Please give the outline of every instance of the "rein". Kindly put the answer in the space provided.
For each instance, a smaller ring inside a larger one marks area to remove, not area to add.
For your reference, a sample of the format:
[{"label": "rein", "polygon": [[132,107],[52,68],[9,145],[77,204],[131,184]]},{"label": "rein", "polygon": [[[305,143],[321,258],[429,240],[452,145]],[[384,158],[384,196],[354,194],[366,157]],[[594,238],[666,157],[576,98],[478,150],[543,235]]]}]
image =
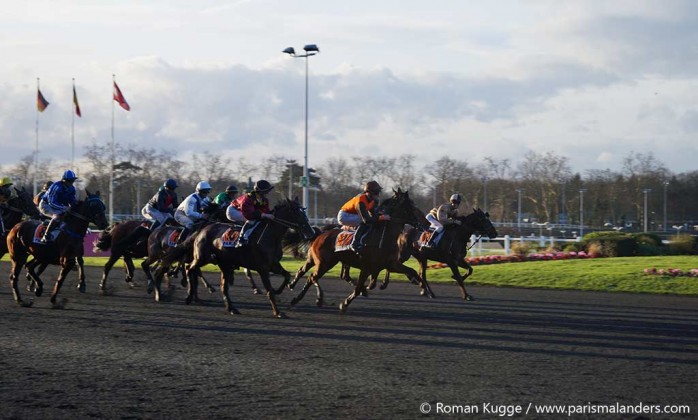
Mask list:
[{"label": "rein", "polygon": [[467,252],[481,239],[482,235],[483,234],[479,234],[476,239],[470,246],[466,246],[466,252]]},{"label": "rein", "polygon": [[288,221],[283,219],[278,218],[274,217],[276,218],[270,220],[270,221],[275,222],[279,224],[288,228],[292,228],[295,229],[299,227],[298,223]]}]

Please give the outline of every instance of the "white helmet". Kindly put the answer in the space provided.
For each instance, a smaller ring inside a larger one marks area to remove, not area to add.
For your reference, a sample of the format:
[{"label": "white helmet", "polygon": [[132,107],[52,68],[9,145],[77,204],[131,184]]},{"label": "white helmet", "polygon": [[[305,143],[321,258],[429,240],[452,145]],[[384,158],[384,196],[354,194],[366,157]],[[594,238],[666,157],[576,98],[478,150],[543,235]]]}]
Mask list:
[{"label": "white helmet", "polygon": [[197,184],[196,189],[197,192],[210,192],[211,188],[210,184],[209,183],[205,181],[202,181]]},{"label": "white helmet", "polygon": [[462,200],[462,196],[460,194],[456,193],[450,197],[450,202],[457,204],[460,204]]}]

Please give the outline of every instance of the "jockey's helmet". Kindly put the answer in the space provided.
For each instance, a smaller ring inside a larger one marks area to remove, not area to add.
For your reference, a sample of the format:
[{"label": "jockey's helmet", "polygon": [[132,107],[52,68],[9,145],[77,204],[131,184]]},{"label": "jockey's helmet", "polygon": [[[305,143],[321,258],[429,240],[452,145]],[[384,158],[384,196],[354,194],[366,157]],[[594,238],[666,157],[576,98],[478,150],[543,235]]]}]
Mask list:
[{"label": "jockey's helmet", "polygon": [[382,187],[379,185],[377,181],[373,180],[368,182],[367,182],[364,187],[364,192],[369,192],[373,194],[378,194],[382,191]]},{"label": "jockey's helmet", "polygon": [[269,192],[270,191],[274,188],[268,181],[264,180],[258,180],[255,184],[253,190],[254,192],[265,193]]},{"label": "jockey's helmet", "polygon": [[0,187],[7,187],[13,185],[13,183],[11,179],[8,177],[6,176],[1,179],[0,180]]},{"label": "jockey's helmet", "polygon": [[163,183],[164,187],[169,188],[174,190],[175,189],[178,187],[177,182],[173,179],[168,179]]},{"label": "jockey's helmet", "polygon": [[77,175],[71,170],[66,170],[63,175],[62,178],[64,180],[69,181],[73,181],[77,179]]},{"label": "jockey's helmet", "polygon": [[210,184],[206,181],[202,181],[198,183],[196,187],[196,191],[202,193],[206,193],[210,192],[211,188]]},{"label": "jockey's helmet", "polygon": [[459,205],[462,201],[462,196],[458,193],[454,193],[450,198],[450,202],[454,204]]},{"label": "jockey's helmet", "polygon": [[230,185],[226,187],[225,192],[230,193],[238,193],[238,188],[234,185]]}]

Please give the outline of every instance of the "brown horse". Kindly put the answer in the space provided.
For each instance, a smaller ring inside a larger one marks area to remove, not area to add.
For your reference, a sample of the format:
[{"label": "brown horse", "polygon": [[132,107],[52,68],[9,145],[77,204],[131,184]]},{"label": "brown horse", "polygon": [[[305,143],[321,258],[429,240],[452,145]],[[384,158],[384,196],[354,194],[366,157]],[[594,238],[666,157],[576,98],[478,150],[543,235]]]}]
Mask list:
[{"label": "brown horse", "polygon": [[[478,208],[468,215],[460,216],[456,218],[460,223],[446,226],[437,245],[431,248],[425,248],[421,246],[428,238],[422,237],[425,231],[415,228],[410,228],[401,234],[398,241],[400,249],[400,259],[403,263],[413,255],[419,263],[420,269],[419,273],[422,280],[420,294],[435,297],[428,284],[426,266],[428,260],[438,261],[446,264],[451,270],[453,279],[457,282],[464,300],[473,300],[472,296],[468,294],[464,286],[464,280],[473,273],[473,268],[465,259],[469,249],[468,244],[473,234],[486,235],[491,239],[497,237],[497,231],[489,219],[489,215]],[[385,289],[389,282],[390,271],[386,273],[380,289]],[[458,268],[467,268],[467,273],[462,275]]]},{"label": "brown horse", "polygon": [[[189,278],[189,291],[186,302],[191,303],[197,296],[197,284],[193,276],[203,266],[210,263],[218,264],[221,274],[221,289],[226,311],[230,314],[239,314],[228,294],[233,282],[233,272],[239,267],[244,267],[258,272],[271,305],[274,317],[281,318],[285,316],[277,309],[275,295],[281,293],[290,279],[290,274],[280,264],[282,253],[282,237],[290,227],[299,232],[304,240],[309,240],[316,234],[308,220],[305,210],[297,200],[286,199],[273,208],[274,219],[262,219],[251,234],[248,244],[240,247],[225,247],[221,238],[230,225],[217,223],[206,226],[195,237],[192,252],[192,260],[187,269]],[[279,273],[285,278],[282,284],[277,290],[272,287],[270,279],[270,272]],[[179,250],[166,260],[175,259],[185,250]]]},{"label": "brown horse", "polygon": [[335,252],[335,244],[341,229],[329,230],[319,235],[310,246],[306,263],[298,271],[294,279],[294,283],[300,279],[310,268],[314,267],[314,271],[308,278],[301,292],[290,303],[295,306],[302,298],[313,283],[317,289],[317,303],[320,307],[323,302],[323,293],[317,282],[326,272],[339,263],[349,266],[360,268],[361,272],[352,293],[341,303],[339,308],[341,312],[345,312],[348,306],[357,295],[364,293],[366,280],[369,276],[376,277],[384,269],[405,274],[410,278],[420,280],[416,271],[406,266],[399,261],[399,249],[397,245],[397,240],[405,224],[413,224],[421,221],[416,217],[420,213],[410,198],[408,192],[398,189],[393,196],[382,202],[380,206],[382,211],[390,215],[391,219],[387,221],[379,221],[369,232],[365,240],[366,244],[358,255],[349,250]]},{"label": "brown horse", "polygon": [[61,307],[57,303],[57,295],[67,275],[77,263],[80,283],[84,285],[84,270],[82,264],[82,257],[84,253],[83,241],[90,223],[94,223],[98,228],[103,229],[108,226],[105,214],[105,207],[98,193],[92,194],[86,189],[86,199],[79,201],[66,212],[61,229],[55,240],[44,244],[36,241],[36,235],[37,229],[41,223],[37,221],[27,221],[20,223],[13,227],[7,239],[8,248],[12,263],[10,278],[15,301],[22,306],[31,306],[31,302],[27,303],[22,301],[17,283],[21,269],[26,263],[30,254],[34,257],[34,261],[26,266],[33,280],[37,285],[35,293],[37,297],[43,293],[43,283],[34,270],[38,265],[52,264],[61,266],[61,270],[54,286],[50,301],[56,307]]},{"label": "brown horse", "polygon": [[9,232],[14,226],[20,222],[25,214],[33,219],[38,219],[42,216],[34,203],[31,195],[27,192],[25,188],[19,189],[13,187],[17,194],[0,206],[2,213],[2,225],[4,228],[4,232],[0,232],[0,259],[8,252],[8,247],[6,238]]}]

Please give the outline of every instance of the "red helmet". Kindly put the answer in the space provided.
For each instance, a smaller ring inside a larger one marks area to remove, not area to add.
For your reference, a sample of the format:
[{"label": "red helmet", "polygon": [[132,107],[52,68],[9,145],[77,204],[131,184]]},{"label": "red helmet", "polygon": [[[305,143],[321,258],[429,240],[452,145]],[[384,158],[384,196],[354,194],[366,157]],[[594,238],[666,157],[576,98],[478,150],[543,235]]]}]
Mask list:
[{"label": "red helmet", "polygon": [[367,182],[364,187],[364,192],[369,192],[373,194],[378,194],[381,192],[382,188],[378,183],[377,181],[373,180],[368,182]]}]

